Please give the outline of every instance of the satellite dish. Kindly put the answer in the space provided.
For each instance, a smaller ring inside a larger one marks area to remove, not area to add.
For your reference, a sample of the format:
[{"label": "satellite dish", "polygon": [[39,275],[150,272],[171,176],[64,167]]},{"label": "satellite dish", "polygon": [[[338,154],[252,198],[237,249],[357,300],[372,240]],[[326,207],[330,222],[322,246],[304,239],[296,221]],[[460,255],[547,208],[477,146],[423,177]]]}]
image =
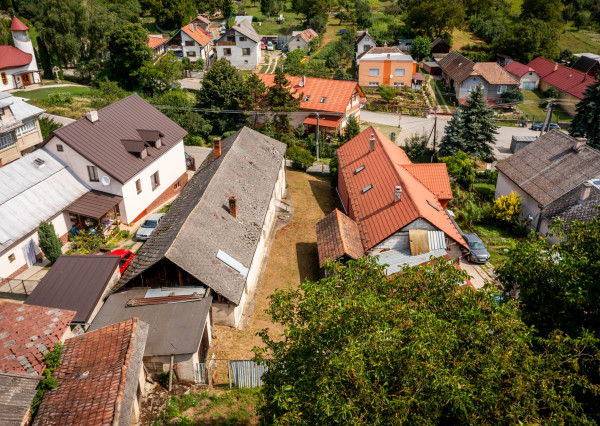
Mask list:
[{"label": "satellite dish", "polygon": [[301,81],[299,84],[300,87],[304,87],[304,82]]},{"label": "satellite dish", "polygon": [[109,186],[111,182],[110,178],[107,176],[103,176],[101,180],[102,185],[105,186]]}]

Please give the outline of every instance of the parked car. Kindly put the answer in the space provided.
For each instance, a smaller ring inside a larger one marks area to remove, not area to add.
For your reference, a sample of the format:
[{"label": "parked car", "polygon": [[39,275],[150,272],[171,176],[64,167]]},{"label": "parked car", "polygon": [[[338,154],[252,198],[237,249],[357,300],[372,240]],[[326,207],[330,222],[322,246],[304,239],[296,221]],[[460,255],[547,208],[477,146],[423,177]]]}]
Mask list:
[{"label": "parked car", "polygon": [[284,47],[283,45],[282,52],[286,53],[284,52],[288,52],[289,48],[290,47],[286,44]]},{"label": "parked car", "polygon": [[467,241],[470,251],[468,258],[471,262],[476,263],[485,263],[489,261],[490,255],[482,240],[474,233],[465,233],[464,235]]},{"label": "parked car", "polygon": [[261,40],[260,45],[261,50],[265,50],[266,48],[266,46],[265,42]]},{"label": "parked car", "polygon": [[272,41],[268,41],[267,44],[267,49],[268,51],[272,51],[274,50],[274,46]]},{"label": "parked car", "polygon": [[[549,123],[547,126],[546,131],[556,129],[560,129],[560,126],[556,123]],[[531,125],[531,130],[535,130],[540,131],[542,130],[543,123],[536,123]]]},{"label": "parked car", "polygon": [[125,249],[118,249],[113,251],[109,254],[113,255],[121,257],[120,258],[120,272],[122,275],[127,268],[132,260],[135,256],[133,252],[129,250]]},{"label": "parked car", "polygon": [[164,215],[164,213],[155,213],[157,214],[152,214],[148,216],[144,222],[136,232],[136,237],[138,240],[145,241],[149,238],[156,227]]}]

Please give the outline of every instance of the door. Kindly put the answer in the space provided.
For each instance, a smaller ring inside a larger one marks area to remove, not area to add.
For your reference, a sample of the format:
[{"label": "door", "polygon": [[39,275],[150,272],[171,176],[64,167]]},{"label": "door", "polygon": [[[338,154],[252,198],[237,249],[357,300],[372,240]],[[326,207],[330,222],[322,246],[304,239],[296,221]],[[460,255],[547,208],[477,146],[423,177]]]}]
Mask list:
[{"label": "door", "polygon": [[24,86],[31,85],[30,74],[23,74],[21,77],[22,81]]},{"label": "door", "polygon": [[535,82],[523,82],[522,84],[523,90],[531,91],[535,90]]},{"label": "door", "polygon": [[33,240],[29,240],[26,244],[22,249],[26,260],[27,266],[30,267],[36,263],[36,259]]}]

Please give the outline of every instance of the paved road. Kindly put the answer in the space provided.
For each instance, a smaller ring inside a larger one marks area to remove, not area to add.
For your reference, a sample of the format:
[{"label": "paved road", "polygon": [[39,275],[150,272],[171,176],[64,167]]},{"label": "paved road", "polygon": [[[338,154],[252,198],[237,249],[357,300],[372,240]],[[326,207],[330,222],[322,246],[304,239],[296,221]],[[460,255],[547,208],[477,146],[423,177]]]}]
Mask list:
[{"label": "paved road", "polygon": [[182,89],[187,89],[200,90],[202,86],[201,84],[201,80],[197,78],[185,78],[180,80],[179,81],[179,85],[180,83]]},{"label": "paved road", "polygon": [[[427,118],[419,117],[403,116],[400,120],[397,114],[384,113],[361,110],[361,121],[375,124],[379,124],[398,127],[399,123],[402,129],[399,134],[397,132],[397,141],[401,142],[406,138],[415,133],[421,133],[424,131],[428,134],[432,131],[435,120],[434,115]],[[511,139],[513,135],[539,136],[539,132],[530,130],[529,128],[511,127],[500,127],[498,131],[497,142],[494,148],[495,155],[498,160],[504,159],[511,155],[510,148]],[[438,116],[438,121],[437,140],[439,142],[444,134],[444,128],[452,116]]]}]

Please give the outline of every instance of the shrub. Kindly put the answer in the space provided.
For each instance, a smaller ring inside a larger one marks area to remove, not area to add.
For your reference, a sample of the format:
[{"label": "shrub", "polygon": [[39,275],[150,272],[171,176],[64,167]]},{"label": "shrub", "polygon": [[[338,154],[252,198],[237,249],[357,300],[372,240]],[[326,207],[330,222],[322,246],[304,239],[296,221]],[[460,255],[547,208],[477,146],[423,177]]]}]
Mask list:
[{"label": "shrub", "polygon": [[97,250],[104,241],[104,237],[98,233],[94,233],[87,231],[81,231],[79,235],[73,237],[71,246],[71,250],[76,253],[83,254],[89,254]]},{"label": "shrub", "polygon": [[543,97],[548,98],[557,98],[558,96],[558,92],[555,88],[551,87],[542,92]]},{"label": "shrub", "polygon": [[[166,388],[168,388],[169,376],[169,372],[167,371],[163,371],[158,375],[158,379],[157,380],[160,385]],[[172,374],[172,380],[173,384],[176,380],[176,377],[174,371]]]},{"label": "shrub", "polygon": [[37,391],[30,408],[30,419],[33,419],[42,401],[44,395],[47,390],[55,389],[58,385],[57,379],[51,376],[52,374],[60,364],[63,351],[63,345],[61,342],[57,342],[52,350],[44,355],[44,357],[46,368],[43,373],[44,379],[39,382],[37,386]]},{"label": "shrub", "polygon": [[71,94],[66,92],[64,93],[58,93],[50,95],[48,95],[47,102],[51,105],[57,105],[71,104],[73,101]]},{"label": "shrub", "polygon": [[40,248],[46,257],[52,265],[62,254],[62,243],[56,233],[53,224],[42,221],[38,228],[38,239]]},{"label": "shrub", "polygon": [[292,168],[307,171],[305,170],[314,163],[315,159],[313,155],[306,149],[297,146],[293,146],[287,149],[287,158],[292,161]]},{"label": "shrub", "polygon": [[196,135],[187,135],[184,139],[184,141],[185,145],[192,146],[204,146],[206,143],[204,139],[200,136]]},{"label": "shrub", "polygon": [[447,165],[448,172],[457,182],[460,186],[466,189],[470,189],[473,183],[475,175],[475,171],[473,163],[466,153],[458,151],[451,156],[440,158],[440,161]]},{"label": "shrub", "polygon": [[43,139],[46,139],[50,134],[51,133],[60,128],[63,126],[61,123],[56,122],[51,118],[46,117],[42,117],[39,119],[39,123],[42,134]]},{"label": "shrub", "polygon": [[520,223],[520,217],[522,212],[521,197],[513,191],[509,195],[500,197],[496,200],[495,200],[492,212],[493,217],[508,224],[516,224]]}]

